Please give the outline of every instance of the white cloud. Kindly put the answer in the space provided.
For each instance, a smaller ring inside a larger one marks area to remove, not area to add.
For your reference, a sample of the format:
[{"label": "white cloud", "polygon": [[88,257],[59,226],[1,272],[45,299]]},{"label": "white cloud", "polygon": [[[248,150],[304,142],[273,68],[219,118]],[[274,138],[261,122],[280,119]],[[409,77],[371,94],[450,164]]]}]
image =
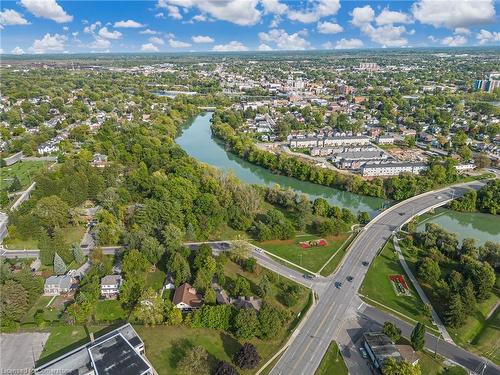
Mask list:
[{"label": "white cloud", "polygon": [[191,38],[193,42],[198,44],[203,43],[213,43],[214,41],[214,39],[213,38],[209,36],[198,35],[196,36],[192,36]]},{"label": "white cloud", "polygon": [[57,34],[52,35],[48,33],[41,39],[36,39],[33,43],[32,47],[30,47],[30,51],[37,53],[54,52],[63,51],[65,48],[65,44],[67,37],[63,35]]},{"label": "white cloud", "polygon": [[119,21],[114,23],[114,27],[117,28],[139,28],[144,27],[144,25],[136,21],[130,19],[128,20],[124,21]]},{"label": "white cloud", "polygon": [[377,25],[391,25],[397,23],[408,24],[413,22],[409,15],[405,13],[396,11],[392,11],[386,8],[375,18]]},{"label": "white cloud", "polygon": [[[407,21],[400,15],[391,14],[400,12],[392,12],[385,9],[375,19],[375,13],[371,6],[367,5],[363,7],[358,7],[353,10],[351,23],[355,26],[359,27],[362,33],[368,36],[372,41],[385,47],[402,47],[407,45],[408,41],[403,35],[408,34],[412,35],[413,31],[408,32],[404,26],[393,26],[394,22],[403,20]],[[384,25],[377,27],[373,26],[371,22],[375,21]],[[379,17],[383,15],[380,19]]]},{"label": "white cloud", "polygon": [[88,48],[93,49],[99,49],[99,50],[103,49],[103,50],[107,49],[111,47],[111,43],[109,40],[101,38],[102,37],[96,36],[94,41],[88,45]]},{"label": "white cloud", "polygon": [[306,49],[310,47],[310,43],[303,37],[307,35],[307,30],[303,30],[292,34],[288,34],[285,30],[281,29],[273,29],[268,32],[261,32],[258,34],[261,41],[275,44],[278,49],[285,50],[302,50]]},{"label": "white cloud", "polygon": [[352,18],[351,22],[354,26],[361,27],[369,23],[374,19],[375,15],[375,13],[371,6],[367,5],[363,7],[357,7],[353,9],[352,14]]},{"label": "white cloud", "polygon": [[248,48],[238,41],[231,41],[230,43],[226,44],[215,45],[212,49],[212,51],[221,52],[242,51],[246,51],[249,49]]},{"label": "white cloud", "polygon": [[154,17],[156,18],[163,19],[165,18],[165,16],[163,12],[158,12],[160,13],[156,13]]},{"label": "white cloud", "polygon": [[199,9],[203,13],[205,13],[216,19],[230,22],[244,26],[253,25],[260,21],[261,17],[261,11],[257,9],[258,0],[222,0],[159,0],[157,4],[158,7],[168,9],[169,6],[174,6],[186,9],[195,8]]},{"label": "white cloud", "polygon": [[158,47],[151,43],[146,43],[148,44],[143,44],[141,47],[141,51],[146,52],[159,52],[159,51]]},{"label": "white cloud", "polygon": [[173,39],[169,39],[168,43],[170,47],[175,48],[187,48],[191,46],[191,44],[189,43],[184,42]]},{"label": "white cloud", "polygon": [[197,15],[195,15],[192,19],[192,21],[199,22],[203,22],[207,20],[207,17],[205,15],[201,14]]},{"label": "white cloud", "polygon": [[268,45],[264,43],[262,43],[258,46],[258,50],[261,51],[271,51],[274,49]]},{"label": "white cloud", "polygon": [[110,31],[106,28],[108,27],[104,27],[99,30],[99,36],[106,39],[112,39],[114,40],[119,39],[122,37],[122,33],[118,31]]},{"label": "white cloud", "polygon": [[321,48],[328,49],[333,49],[334,47],[333,43],[329,41],[327,42],[326,42],[321,45],[323,47]]},{"label": "white cloud", "polygon": [[461,35],[457,35],[453,36],[445,37],[446,38],[442,39],[441,44],[452,47],[461,46],[467,43],[467,38]]},{"label": "white cloud", "polygon": [[479,44],[487,44],[491,43],[500,42],[500,32],[491,32],[487,30],[483,29],[481,29],[479,33],[476,36],[476,38],[479,42]]},{"label": "white cloud", "polygon": [[83,31],[85,32],[83,33],[88,33],[93,34],[97,28],[101,26],[103,24],[99,21],[96,22],[91,24],[85,27]]},{"label": "white cloud", "polygon": [[359,48],[363,47],[363,42],[359,39],[347,39],[343,38],[337,42],[335,46],[335,49],[352,49]]},{"label": "white cloud", "polygon": [[313,4],[312,9],[304,11],[294,10],[289,10],[288,14],[288,18],[292,20],[304,23],[311,23],[317,21],[323,17],[335,15],[340,8],[340,0],[318,0],[311,2]]},{"label": "white cloud", "polygon": [[168,12],[168,15],[172,18],[179,20],[183,18],[178,7],[171,5],[166,5],[165,9],[166,8]]},{"label": "white cloud", "polygon": [[25,53],[23,49],[18,46],[17,46],[13,49],[12,49],[11,53],[15,55],[21,55]]},{"label": "white cloud", "polygon": [[437,38],[431,35],[427,37],[431,42],[435,43],[439,41]]},{"label": "white cloud", "polygon": [[140,33],[138,34],[149,35],[154,35],[158,34],[158,32],[150,29],[146,29],[138,32]]},{"label": "white cloud", "polygon": [[163,39],[162,39],[158,37],[151,37],[147,40],[151,43],[159,45],[163,45],[164,43]]},{"label": "white cloud", "polygon": [[57,4],[56,0],[20,0],[21,4],[31,13],[37,17],[43,18],[50,19],[58,23],[64,23],[73,21],[73,16],[67,14],[61,6]]},{"label": "white cloud", "polygon": [[495,10],[493,0],[466,0],[454,1],[451,5],[449,1],[419,0],[412,5],[412,10],[414,17],[422,23],[433,25],[435,27],[446,27],[452,29],[460,27],[468,27],[476,25],[495,22]]},{"label": "white cloud", "polygon": [[319,22],[317,26],[317,29],[319,33],[324,34],[334,34],[342,32],[344,30],[342,26],[338,24],[330,22]]},{"label": "white cloud", "polygon": [[467,28],[459,27],[454,30],[454,34],[466,35],[470,35],[471,33],[471,31]]},{"label": "white cloud", "polygon": [[261,2],[264,8],[265,13],[268,14],[274,14],[281,15],[287,12],[289,7],[285,4],[279,2],[279,0],[261,0]]},{"label": "white cloud", "polygon": [[6,10],[0,12],[0,25],[4,26],[11,25],[28,25],[29,23],[21,14],[14,10],[10,9],[4,9]]}]

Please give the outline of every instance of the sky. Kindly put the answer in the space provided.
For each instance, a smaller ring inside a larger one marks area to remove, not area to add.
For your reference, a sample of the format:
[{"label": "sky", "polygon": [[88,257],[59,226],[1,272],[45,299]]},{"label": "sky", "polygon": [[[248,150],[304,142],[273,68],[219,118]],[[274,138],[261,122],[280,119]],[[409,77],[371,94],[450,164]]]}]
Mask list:
[{"label": "sky", "polygon": [[155,0],[134,1],[102,0],[19,0],[15,1],[3,0],[0,6],[0,53],[11,54],[134,52],[247,51],[378,48],[485,46],[500,45],[500,3],[493,0],[413,0],[401,1],[387,0],[367,1],[345,0]]}]

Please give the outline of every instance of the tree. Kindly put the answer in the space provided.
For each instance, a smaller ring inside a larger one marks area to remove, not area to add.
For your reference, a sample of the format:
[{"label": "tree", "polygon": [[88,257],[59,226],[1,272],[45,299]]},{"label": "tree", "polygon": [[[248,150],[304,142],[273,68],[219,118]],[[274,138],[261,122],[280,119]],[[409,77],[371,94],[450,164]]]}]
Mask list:
[{"label": "tree", "polygon": [[85,255],[84,255],[82,250],[79,245],[79,244],[76,243],[72,245],[72,254],[77,264],[83,264],[85,260]]},{"label": "tree", "polygon": [[471,280],[467,279],[463,288],[461,292],[462,299],[464,307],[465,305],[469,311],[474,311],[476,307],[476,298],[473,284],[472,284]]},{"label": "tree", "polygon": [[120,290],[119,299],[123,305],[129,308],[133,308],[141,296],[143,287],[143,283],[138,282],[135,278],[125,279],[125,280]]},{"label": "tree", "polygon": [[170,223],[166,225],[162,231],[163,241],[166,248],[171,251],[178,249],[182,245],[182,241],[184,237],[184,232],[178,227],[174,224]]},{"label": "tree", "polygon": [[181,324],[182,322],[182,313],[180,309],[173,307],[172,307],[167,314],[167,316],[166,320],[167,324],[173,326],[177,326]]},{"label": "tree", "polygon": [[260,334],[261,338],[265,339],[269,339],[273,338],[278,337],[282,329],[282,320],[280,312],[274,307],[269,304],[265,303],[260,312],[258,317],[260,325]]},{"label": "tree", "polygon": [[390,337],[393,342],[398,342],[401,337],[401,330],[391,322],[384,322],[383,329],[383,333]]},{"label": "tree", "polygon": [[9,192],[16,192],[21,190],[22,189],[22,185],[18,177],[19,176],[14,176],[13,180],[9,187]]},{"label": "tree", "polygon": [[458,154],[461,156],[464,161],[470,161],[472,158],[472,152],[468,145],[462,145],[458,151]]},{"label": "tree", "polygon": [[417,274],[420,279],[426,283],[432,285],[436,283],[440,279],[441,275],[441,271],[438,263],[429,257],[425,257],[417,266]]},{"label": "tree", "polygon": [[54,272],[58,275],[62,275],[66,273],[67,269],[67,267],[62,258],[56,253],[55,252],[53,264],[54,264]]},{"label": "tree", "polygon": [[168,268],[172,274],[175,280],[175,286],[177,287],[188,280],[191,276],[191,272],[189,266],[189,264],[185,258],[178,252],[174,252],[174,253],[170,260]]},{"label": "tree", "polygon": [[234,367],[230,364],[224,361],[219,361],[216,366],[214,371],[214,375],[239,375],[239,374],[235,367]]},{"label": "tree", "polygon": [[454,292],[450,297],[445,315],[445,321],[449,326],[454,327],[458,327],[462,325],[465,321],[466,317],[466,312],[460,294]]},{"label": "tree", "polygon": [[33,214],[41,220],[43,224],[49,229],[52,229],[60,227],[64,227],[68,224],[69,220],[69,205],[56,195],[51,195],[53,196],[44,197],[39,200],[36,204]]},{"label": "tree", "polygon": [[143,239],[141,246],[141,251],[147,259],[151,264],[156,264],[164,253],[165,249],[155,237],[148,236]]},{"label": "tree", "polygon": [[281,298],[282,298],[284,304],[288,307],[292,307],[297,304],[299,296],[300,296],[300,290],[299,286],[295,284],[291,284],[286,287],[281,294]]},{"label": "tree", "polygon": [[419,351],[423,350],[425,342],[425,325],[419,322],[415,327],[412,332],[411,335],[411,344],[414,349],[414,350]]},{"label": "tree", "polygon": [[136,306],[133,312],[133,316],[140,322],[148,326],[154,326],[163,322],[164,300],[151,288],[149,288],[141,295],[139,303]]},{"label": "tree", "polygon": [[231,258],[236,262],[239,262],[246,259],[250,256],[252,249],[248,242],[241,240],[237,240],[239,241],[233,241],[231,245],[231,249],[230,254]]},{"label": "tree", "polygon": [[252,273],[254,272],[256,267],[257,261],[255,258],[251,257],[250,257],[246,259],[244,266],[245,271]]},{"label": "tree", "polygon": [[249,281],[245,278],[241,276],[238,276],[235,282],[233,293],[236,296],[248,296],[250,293],[250,285]]},{"label": "tree", "polygon": [[179,373],[188,375],[195,374],[199,374],[201,375],[210,373],[210,370],[208,353],[202,346],[196,346],[189,350],[186,354],[179,362],[177,366]]},{"label": "tree", "polygon": [[144,254],[140,253],[137,249],[134,249],[127,251],[123,257],[122,266],[122,270],[124,274],[127,279],[134,279],[136,280],[144,278],[146,273],[150,266],[150,265]]},{"label": "tree", "polygon": [[237,313],[234,322],[234,327],[235,335],[240,339],[252,339],[258,334],[259,324],[256,311],[252,308],[240,308]]},{"label": "tree", "polygon": [[365,211],[362,211],[358,213],[358,217],[357,219],[360,224],[367,224],[371,219],[369,213]]},{"label": "tree", "polygon": [[265,274],[261,279],[259,282],[259,291],[260,291],[259,295],[261,295],[263,297],[267,296],[270,291],[271,291],[272,285],[272,284],[267,274]]},{"label": "tree", "polygon": [[475,159],[475,164],[477,168],[481,169],[485,168],[489,168],[491,165],[491,161],[487,154],[485,153],[480,153]]},{"label": "tree", "polygon": [[0,315],[2,323],[2,326],[7,326],[7,323],[19,320],[28,310],[28,293],[20,284],[13,280],[8,280],[2,285],[0,285]]},{"label": "tree", "polygon": [[413,365],[405,361],[397,361],[393,357],[389,357],[384,360],[383,365],[383,375],[422,375],[421,370],[419,365]]},{"label": "tree", "polygon": [[234,359],[234,363],[239,367],[243,369],[253,369],[258,366],[261,359],[254,345],[250,343],[245,343],[241,349],[235,354]]}]

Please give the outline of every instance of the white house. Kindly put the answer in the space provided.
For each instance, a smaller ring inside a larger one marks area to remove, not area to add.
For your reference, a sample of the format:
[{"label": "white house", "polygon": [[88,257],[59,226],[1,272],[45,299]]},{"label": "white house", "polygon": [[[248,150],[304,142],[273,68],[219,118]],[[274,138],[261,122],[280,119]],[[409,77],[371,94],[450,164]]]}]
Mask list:
[{"label": "white house", "polygon": [[390,176],[399,175],[400,173],[407,172],[414,174],[418,174],[428,168],[427,164],[421,163],[382,163],[378,164],[366,164],[361,168],[362,176]]},{"label": "white house", "polygon": [[163,287],[163,290],[170,290],[175,289],[174,280],[171,274],[167,272]]},{"label": "white house", "polygon": [[121,286],[122,282],[122,277],[119,275],[107,275],[101,279],[101,296],[108,299],[116,298],[119,294],[119,290]]},{"label": "white house", "polygon": [[72,281],[72,277],[68,275],[59,275],[57,276],[51,276],[45,280],[44,289],[44,295],[55,296],[62,294],[67,293],[71,290]]}]

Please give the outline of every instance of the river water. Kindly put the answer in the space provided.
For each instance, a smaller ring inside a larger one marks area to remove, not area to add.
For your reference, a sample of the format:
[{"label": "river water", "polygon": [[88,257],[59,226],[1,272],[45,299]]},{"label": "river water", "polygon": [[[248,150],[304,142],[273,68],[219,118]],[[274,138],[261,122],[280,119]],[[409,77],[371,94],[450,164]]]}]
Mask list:
[{"label": "river water", "polygon": [[[312,200],[318,197],[325,198],[329,203],[344,208],[350,208],[353,212],[368,211],[372,217],[379,213],[381,208],[389,203],[383,199],[363,196],[324,186],[319,185],[272,173],[268,170],[250,163],[226,151],[223,144],[212,136],[210,125],[211,113],[205,113],[186,123],[176,141],[188,154],[202,162],[206,163],[227,172],[232,172],[241,180],[247,183],[271,186],[277,184],[284,188],[290,188],[295,191],[309,195]],[[460,239],[467,237],[475,238],[479,244],[489,240],[500,243],[500,218],[491,215],[478,213],[460,213],[444,209],[440,209],[435,217],[430,218],[425,222],[435,222],[451,232],[457,233]],[[424,223],[418,228],[423,229]]]}]

